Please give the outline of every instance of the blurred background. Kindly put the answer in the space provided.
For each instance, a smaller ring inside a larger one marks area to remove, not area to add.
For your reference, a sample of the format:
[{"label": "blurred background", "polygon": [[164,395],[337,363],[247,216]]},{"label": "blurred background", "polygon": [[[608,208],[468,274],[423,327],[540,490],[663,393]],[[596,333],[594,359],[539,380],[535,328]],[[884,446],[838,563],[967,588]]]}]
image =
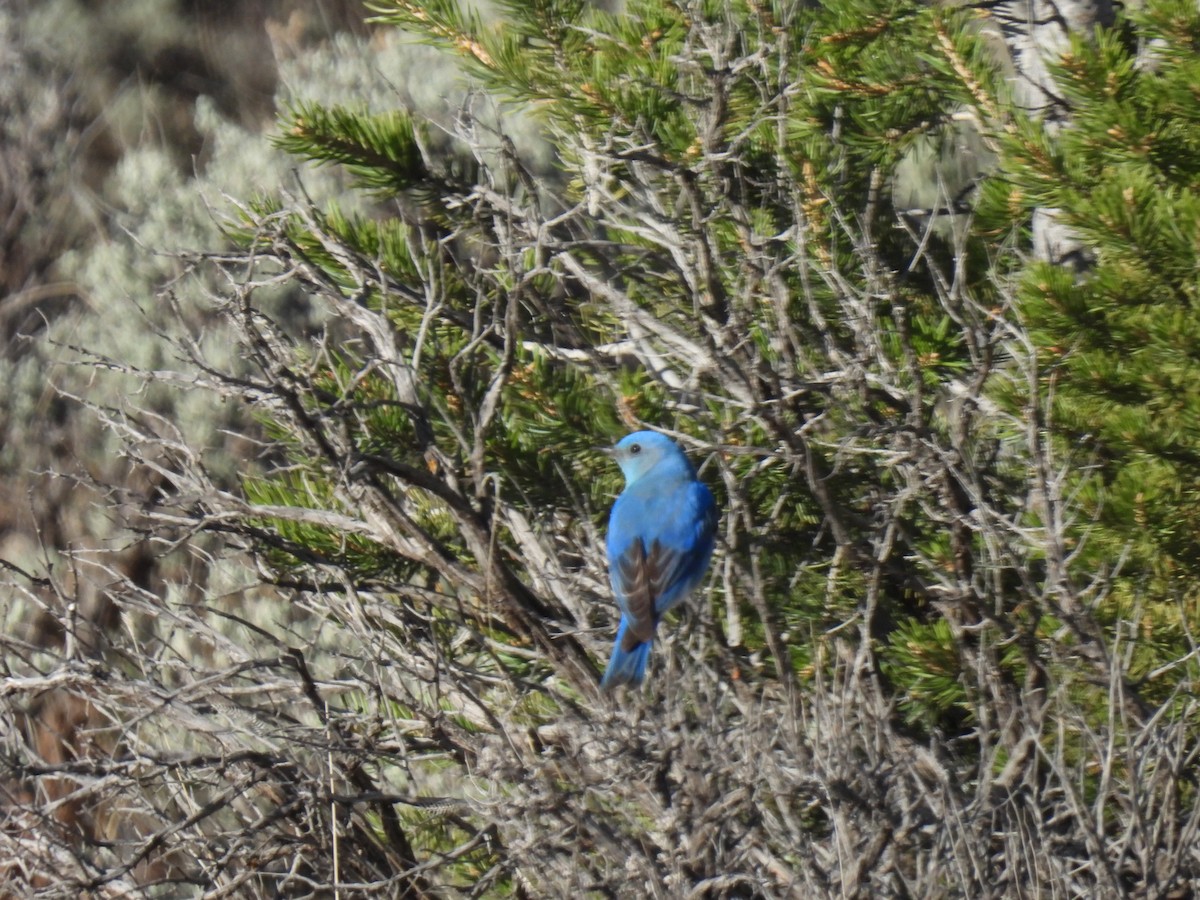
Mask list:
[{"label": "blurred background", "polygon": [[[430,49],[399,38],[396,29],[371,30],[361,0],[137,0],[133,2],[13,0],[0,8],[0,382],[0,560],[32,569],[62,568],[60,553],[105,552],[127,573],[138,555],[113,503],[97,502],[96,485],[118,484],[125,478],[119,444],[79,398],[103,406],[120,406],[125,391],[146,390],[116,376],[99,386],[93,363],[108,358],[150,372],[163,365],[164,333],[182,329],[215,348],[229,348],[207,303],[204,278],[186,278],[178,253],[215,251],[223,245],[219,224],[234,210],[232,198],[244,199],[282,188],[353,209],[363,205],[333,168],[297,173],[295,163],[269,141],[279,111],[295,97],[380,110],[411,104],[445,116],[459,83],[454,67]],[[239,411],[219,408],[201,391],[163,390],[151,406],[198,436],[217,475],[244,464],[245,448],[229,448],[221,439],[222,422]],[[280,296],[280,309],[301,330],[310,311],[302,292]],[[19,604],[8,607],[7,628],[37,629],[50,623]],[[104,609],[91,608],[84,617],[103,620]],[[177,306],[156,295],[166,285]],[[156,576],[148,564],[142,580]]]}]

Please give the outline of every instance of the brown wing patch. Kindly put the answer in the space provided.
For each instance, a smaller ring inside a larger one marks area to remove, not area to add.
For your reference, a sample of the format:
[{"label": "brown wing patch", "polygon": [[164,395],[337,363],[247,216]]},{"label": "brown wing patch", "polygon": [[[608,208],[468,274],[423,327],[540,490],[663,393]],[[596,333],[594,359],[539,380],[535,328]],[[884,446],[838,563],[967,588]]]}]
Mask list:
[{"label": "brown wing patch", "polygon": [[668,550],[657,540],[653,541],[648,556],[644,543],[638,539],[625,551],[618,563],[618,573],[630,622],[622,642],[622,649],[628,651],[653,638],[657,624],[656,603],[664,588],[664,583],[673,571],[677,561],[677,555]]},{"label": "brown wing patch", "polygon": [[630,621],[622,642],[622,650],[629,651],[653,637],[655,628],[654,605],[654,587],[644,545],[641,540],[635,540],[621,557],[618,563],[619,577],[624,597],[625,605]]}]

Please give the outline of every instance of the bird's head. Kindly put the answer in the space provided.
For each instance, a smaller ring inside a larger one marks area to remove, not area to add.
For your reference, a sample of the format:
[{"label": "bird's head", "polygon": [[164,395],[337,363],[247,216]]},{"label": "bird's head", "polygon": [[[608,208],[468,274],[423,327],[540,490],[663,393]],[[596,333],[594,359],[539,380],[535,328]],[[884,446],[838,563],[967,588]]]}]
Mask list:
[{"label": "bird's head", "polygon": [[651,472],[662,475],[694,476],[694,471],[688,459],[674,442],[664,435],[650,431],[640,431],[625,436],[610,453],[623,471],[627,484],[631,485]]}]

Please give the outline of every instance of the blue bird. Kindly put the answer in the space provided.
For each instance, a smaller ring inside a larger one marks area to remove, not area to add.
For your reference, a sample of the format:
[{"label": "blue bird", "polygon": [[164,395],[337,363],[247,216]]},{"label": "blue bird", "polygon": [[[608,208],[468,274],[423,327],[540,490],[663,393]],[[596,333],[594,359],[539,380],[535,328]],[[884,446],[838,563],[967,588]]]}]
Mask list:
[{"label": "blue bird", "polygon": [[640,684],[644,677],[651,646],[658,623],[669,609],[686,599],[704,577],[713,549],[718,514],[712,492],[698,480],[693,466],[674,441],[653,431],[640,431],[625,436],[611,452],[624,474],[627,485],[616,501],[610,515],[607,543],[611,585],[622,614],[612,654],[601,687]]}]

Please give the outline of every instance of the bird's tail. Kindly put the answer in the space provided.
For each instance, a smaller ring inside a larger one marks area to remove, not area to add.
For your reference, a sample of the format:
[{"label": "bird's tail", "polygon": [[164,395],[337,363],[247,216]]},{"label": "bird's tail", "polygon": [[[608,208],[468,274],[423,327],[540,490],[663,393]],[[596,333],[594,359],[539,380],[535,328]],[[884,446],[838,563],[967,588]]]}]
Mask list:
[{"label": "bird's tail", "polygon": [[651,647],[652,642],[648,640],[637,644],[628,650],[622,649],[629,623],[627,617],[622,615],[610,661],[601,682],[601,688],[610,688],[620,685],[638,686],[643,681]]}]

